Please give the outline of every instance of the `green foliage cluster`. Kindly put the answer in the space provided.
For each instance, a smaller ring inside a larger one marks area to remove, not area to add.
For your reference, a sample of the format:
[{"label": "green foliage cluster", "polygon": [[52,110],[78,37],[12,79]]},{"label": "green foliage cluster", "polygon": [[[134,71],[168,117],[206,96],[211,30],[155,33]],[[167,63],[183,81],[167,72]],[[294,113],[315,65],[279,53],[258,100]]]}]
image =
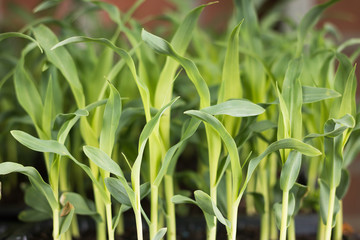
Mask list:
[{"label": "green foliage cluster", "polygon": [[[210,5],[216,6],[216,2],[201,5],[193,9],[186,3],[178,4],[177,11],[165,15],[163,19],[170,22],[165,32],[163,28],[146,29],[131,15],[143,1],[138,0],[128,12],[121,12],[116,6],[100,1],[84,0],[76,2],[79,6],[61,20],[46,17],[35,19],[18,32],[0,33],[1,45],[10,44],[8,38],[21,39],[23,44],[15,57],[2,46],[0,59],[7,67],[0,72],[0,123],[1,129],[0,176],[16,172],[26,175],[31,183],[25,190],[25,201],[29,208],[20,213],[19,218],[24,221],[53,220],[53,240],[79,238],[76,215],[87,215],[97,223],[97,239],[114,239],[116,233],[123,233],[123,213],[132,209],[136,220],[137,238],[143,240],[143,220],[148,224],[150,239],[176,240],[176,209],[186,209],[188,204],[196,205],[202,211],[206,221],[208,240],[216,239],[218,221],[225,226],[229,239],[236,239],[240,201],[246,198],[246,214],[259,214],[261,219],[260,239],[295,239],[295,217],[299,211],[316,211],[320,217],[318,239],[342,239],[342,200],[350,183],[347,168],[360,149],[358,140],[359,116],[356,100],[356,79],[354,62],[360,51],[348,56],[342,52],[349,46],[359,44],[359,39],[351,39],[339,45],[328,35],[338,35],[329,24],[318,30],[314,28],[324,10],[338,1],[332,0],[312,8],[298,24],[290,24],[287,30],[279,31],[286,23],[279,11],[273,10],[259,20],[253,0],[234,0],[235,10],[224,34],[217,36],[196,26],[201,12]],[[82,21],[91,21],[96,26],[98,11],[105,11],[116,25],[111,31],[82,27]],[[45,179],[31,164],[33,155],[20,153],[27,150],[15,142],[43,155],[47,174]],[[62,1],[48,0],[35,7],[34,12],[52,12]],[[16,186],[16,179],[4,178],[3,185],[5,194]],[[191,162],[191,169],[178,170],[184,163]],[[190,180],[197,184],[184,189],[179,189]],[[297,182],[300,173],[306,176],[307,182]],[[149,209],[143,209],[142,201],[150,202]],[[87,199],[89,191],[93,193],[93,198]]]}]

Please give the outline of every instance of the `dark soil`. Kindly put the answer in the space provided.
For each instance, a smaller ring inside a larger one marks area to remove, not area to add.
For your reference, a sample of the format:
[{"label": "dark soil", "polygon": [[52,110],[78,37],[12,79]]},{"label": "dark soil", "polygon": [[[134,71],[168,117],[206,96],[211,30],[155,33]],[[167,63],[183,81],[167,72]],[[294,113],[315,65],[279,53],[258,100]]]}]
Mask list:
[{"label": "dark soil", "polygon": [[[0,221],[0,240],[52,240],[52,221],[46,221],[39,223],[22,223],[10,221]],[[202,216],[195,216],[191,218],[179,218],[177,221],[177,240],[206,240],[206,227]],[[246,240],[254,240],[259,239],[259,219],[255,217],[239,218],[238,232],[237,239]],[[316,240],[316,217],[302,217],[297,220],[297,240]],[[81,240],[96,240],[95,226],[93,221],[86,218],[79,217],[79,225],[81,232]],[[125,221],[125,226],[126,232],[121,236],[116,236],[116,240],[137,240],[135,221],[131,218]],[[227,239],[225,228],[219,225],[217,239],[222,240]],[[352,236],[345,236],[343,240],[360,240],[360,235],[354,235]],[[144,240],[149,240],[148,235],[148,230],[144,225]]]}]

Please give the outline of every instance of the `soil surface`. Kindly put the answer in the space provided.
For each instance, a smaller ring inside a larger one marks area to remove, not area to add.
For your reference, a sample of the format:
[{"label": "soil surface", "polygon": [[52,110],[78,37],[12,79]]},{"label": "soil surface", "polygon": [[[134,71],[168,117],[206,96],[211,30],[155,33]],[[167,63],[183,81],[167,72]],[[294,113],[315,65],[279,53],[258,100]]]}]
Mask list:
[{"label": "soil surface", "polygon": [[[17,222],[0,222],[0,239],[9,240],[52,240],[51,228],[52,230],[51,221],[45,221],[40,223],[30,223],[26,224]],[[205,224],[201,216],[197,216],[190,218],[180,218],[177,222],[177,240],[206,240],[206,229]],[[255,218],[240,218],[239,221],[237,239],[246,240],[254,240],[259,239],[258,219],[254,217]],[[81,232],[81,237],[78,239],[85,240],[95,240],[96,238],[94,223],[85,218],[80,218],[79,225]],[[134,221],[131,219],[125,222],[126,232],[120,236],[116,236],[116,240],[137,240],[136,233],[136,229]],[[312,233],[308,231],[310,229],[298,230],[301,232],[305,232],[306,234],[298,234],[296,240],[316,240],[316,232],[312,231]],[[224,240],[222,239],[227,239],[225,228],[219,226],[218,231],[217,239]],[[352,236],[344,236],[343,240],[360,240],[360,235],[352,234]],[[148,235],[148,230],[144,225],[144,240],[149,240]]]}]

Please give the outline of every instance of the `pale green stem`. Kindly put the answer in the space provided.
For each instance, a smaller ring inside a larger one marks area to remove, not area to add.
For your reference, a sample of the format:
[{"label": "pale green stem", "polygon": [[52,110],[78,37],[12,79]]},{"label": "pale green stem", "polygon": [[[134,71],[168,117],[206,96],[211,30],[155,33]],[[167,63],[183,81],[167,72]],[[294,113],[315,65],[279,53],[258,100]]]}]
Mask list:
[{"label": "pale green stem", "polygon": [[232,198],[233,200],[232,191],[232,178],[231,169],[228,168],[226,171],[226,185],[227,203],[227,216],[229,221],[232,222],[232,205],[233,203]]},{"label": "pale green stem", "polygon": [[149,227],[150,233],[150,239],[151,239],[156,235],[158,228],[158,189],[159,191],[158,186],[152,184],[151,187],[151,209],[150,213],[151,211],[150,217],[151,223]]},{"label": "pale green stem", "polygon": [[230,235],[228,232],[228,239],[231,240],[236,240],[237,227],[238,209],[238,205],[239,205],[236,201],[232,203],[232,214],[231,212],[232,218],[230,231]]},{"label": "pale green stem", "polygon": [[343,207],[342,200],[340,200],[340,209],[338,213],[337,213],[335,229],[334,230],[334,239],[337,240],[341,240],[343,236]]},{"label": "pale green stem", "polygon": [[[256,212],[255,205],[253,197],[249,195],[245,195],[246,203],[246,214],[249,216],[254,215]],[[251,178],[248,184],[247,189],[248,192],[255,192],[255,190],[256,186],[255,181],[257,177],[252,177],[254,178]]]},{"label": "pale green stem", "polygon": [[137,204],[138,206],[134,210],[136,223],[137,235],[137,239],[139,240],[143,240],[143,236],[142,223],[141,215],[140,200],[138,205],[138,202]]},{"label": "pale green stem", "polygon": [[[270,167],[269,186],[269,200],[270,204],[274,202],[274,190],[277,180],[277,155],[275,154],[273,154],[269,157],[271,158],[269,162]],[[275,240],[278,239],[278,230],[276,224],[276,219],[274,211],[270,211],[270,238],[271,240]],[[271,209],[270,207],[269,210]]]},{"label": "pale green stem", "polygon": [[329,202],[328,209],[328,213],[326,225],[325,236],[325,240],[331,240],[332,230],[332,226],[334,210],[335,198],[336,189],[337,188],[333,187],[330,189]]},{"label": "pale green stem", "polygon": [[124,222],[124,216],[122,213],[119,218],[119,222],[117,227],[116,230],[117,235],[123,235],[125,231]]},{"label": "pale green stem", "polygon": [[317,181],[319,169],[319,163],[321,162],[321,158],[316,158],[318,159],[313,159],[309,162],[308,177],[307,186],[309,187],[309,191],[310,193],[316,190],[315,189],[315,188]]},{"label": "pale green stem", "polygon": [[[212,228],[208,229],[207,240],[214,240],[216,239],[217,221],[216,217],[213,217],[213,222],[214,224]],[[216,187],[213,187],[213,184],[210,189],[210,196],[212,200],[216,205],[217,202],[217,191]]]},{"label": "pale green stem", "polygon": [[325,233],[326,227],[322,220],[321,216],[319,216],[319,222],[318,227],[317,240],[323,240],[325,236]]},{"label": "pale green stem", "polygon": [[291,217],[290,222],[290,224],[288,230],[288,240],[296,240],[295,227],[295,221],[293,217]]},{"label": "pale green stem", "polygon": [[288,204],[289,192],[287,191],[283,191],[282,204],[281,224],[280,233],[280,240],[286,240],[287,226],[287,222],[288,208]]},{"label": "pale green stem", "polygon": [[[103,201],[99,192],[95,184],[93,184],[94,197],[95,201],[96,210],[102,219],[106,219],[105,208]],[[106,221],[96,222],[96,231],[97,239],[106,239]]]},{"label": "pale green stem", "polygon": [[167,216],[166,220],[167,224],[167,239],[170,240],[176,240],[176,223],[175,206],[171,199],[174,194],[173,181],[173,177],[170,175],[166,175],[164,176],[165,190],[165,194],[167,210]]},{"label": "pale green stem", "polygon": [[263,161],[260,166],[259,175],[260,176],[258,180],[260,181],[260,190],[263,196],[264,200],[264,212],[261,216],[261,220],[260,237],[261,240],[267,240],[269,239],[270,229],[270,214],[269,207],[270,203],[269,198],[269,183],[268,178],[267,161]]},{"label": "pale green stem", "polygon": [[108,236],[108,240],[112,240],[116,239],[114,237],[114,231],[112,227],[112,210],[111,203],[107,203],[109,204],[106,204],[105,209],[106,207],[106,216],[107,222]]},{"label": "pale green stem", "polygon": [[54,209],[53,212],[53,239],[55,240],[59,240],[60,238],[59,233],[60,235],[60,210],[58,209]]}]

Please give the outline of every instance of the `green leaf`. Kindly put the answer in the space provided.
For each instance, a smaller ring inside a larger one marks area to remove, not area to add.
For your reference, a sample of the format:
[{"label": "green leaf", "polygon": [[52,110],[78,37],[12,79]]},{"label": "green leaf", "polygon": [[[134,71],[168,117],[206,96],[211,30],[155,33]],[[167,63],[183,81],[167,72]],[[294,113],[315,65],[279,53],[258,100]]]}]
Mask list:
[{"label": "green leaf", "polygon": [[89,146],[85,146],[84,145],[83,150],[86,156],[94,163],[99,167],[104,170],[116,175],[117,176],[119,176],[124,177],[123,173],[118,164],[113,161],[107,154],[100,149],[95,147]]},{"label": "green leaf", "polygon": [[301,202],[304,197],[305,197],[308,192],[308,187],[297,183],[296,182],[292,188],[291,187],[290,193],[292,193],[294,195],[295,199],[295,203],[294,214],[292,215],[296,215],[300,209],[301,205]]},{"label": "green leaf", "polygon": [[75,63],[74,61],[66,49],[64,48],[53,50],[50,48],[59,42],[55,34],[48,28],[43,25],[40,25],[33,29],[34,34],[36,39],[40,44],[42,46],[49,61],[55,65],[60,71],[68,82],[74,95],[78,108],[83,108],[85,105],[85,101],[84,97],[83,88],[79,79]]},{"label": "green leaf", "polygon": [[159,121],[161,117],[167,109],[171,107],[179,97],[177,97],[160,109],[156,115],[145,125],[140,135],[139,140],[138,151],[138,155],[133,165],[131,175],[132,185],[135,190],[135,186],[140,186],[140,170],[142,159],[142,158],[146,143],[148,139],[152,133],[156,125],[158,125]]},{"label": "green leaf", "polygon": [[339,185],[336,190],[336,196],[339,200],[343,199],[347,192],[350,185],[350,175],[348,170],[344,169],[342,169],[341,175],[341,179]]},{"label": "green leaf", "polygon": [[222,214],[215,204],[211,199],[209,195],[204,192],[200,190],[198,190],[194,192],[195,199],[197,204],[202,210],[203,212],[208,214],[211,215],[216,216],[217,219],[225,226],[230,228],[231,224]]},{"label": "green leaf", "polygon": [[9,162],[3,162],[5,163],[0,163],[0,175],[5,175],[10,173],[17,172],[26,175],[29,179],[32,186],[36,188],[40,193],[44,195],[52,209],[57,209],[58,207],[58,203],[51,188],[49,184],[45,183],[38,171],[35,168],[31,167],[25,167],[22,165],[17,163]]},{"label": "green leaf", "polygon": [[171,201],[175,204],[193,204],[197,205],[197,202],[190,198],[185,196],[179,195],[174,195],[171,199]]},{"label": "green leaf", "polygon": [[[213,3],[208,3],[195,8],[188,13],[185,18],[180,24],[173,37],[171,43],[174,48],[178,53],[179,55],[183,56],[190,42],[193,35],[192,33],[196,26],[197,21],[204,7],[205,7]],[[179,63],[175,60],[168,57],[164,65],[160,74],[158,82],[156,88],[154,104],[154,107],[160,108],[163,104],[171,100],[172,92],[172,85],[176,70],[178,69]]]},{"label": "green leaf", "polygon": [[275,215],[276,225],[279,230],[280,230],[281,225],[282,211],[282,204],[280,203],[275,203],[273,207],[273,208]]},{"label": "green leaf", "polygon": [[38,222],[51,219],[52,217],[52,215],[48,213],[41,212],[37,210],[31,209],[27,209],[22,211],[21,211],[19,215],[18,216],[19,220],[20,220],[24,222]]},{"label": "green leaf", "polygon": [[247,100],[243,100],[237,99],[239,100],[229,100],[200,110],[207,113],[208,113],[212,115],[226,115],[236,117],[243,117],[256,116],[261,114],[265,112],[265,109],[258,105],[251,102]]},{"label": "green leaf", "polygon": [[122,24],[120,16],[120,12],[117,6],[112,4],[100,1],[92,1],[90,2],[96,5],[107,12],[111,20],[118,24],[120,27]]},{"label": "green leaf", "polygon": [[258,213],[260,214],[264,214],[265,212],[265,202],[263,194],[256,192],[248,192],[245,194],[251,195],[254,201],[255,208]]},{"label": "green leaf", "polygon": [[56,44],[55,42],[53,45],[52,50],[55,50],[61,46],[63,46],[71,43],[92,42],[104,45],[110,48],[120,56],[126,63],[129,68],[132,75],[138,87],[141,96],[143,101],[145,111],[148,111],[150,108],[150,99],[149,90],[145,83],[137,76],[135,64],[129,53],[123,49],[116,47],[112,42],[107,39],[103,38],[92,38],[80,36],[74,36],[76,37],[71,37],[60,42]]},{"label": "green leaf", "polygon": [[143,29],[141,35],[144,42],[151,48],[158,53],[171,57],[179,63],[185,70],[188,76],[195,86],[198,93],[200,97],[200,108],[202,108],[210,106],[210,95],[209,90],[206,83],[195,64],[190,60],[186,58],[182,57],[177,53],[175,51],[169,43],[163,39],[150,33]]},{"label": "green leaf", "polygon": [[115,143],[115,134],[118,127],[122,109],[121,98],[119,93],[113,85],[109,82],[110,90],[110,95],[105,107],[103,119],[102,127],[100,135],[100,149],[104,151],[110,157]]},{"label": "green leaf", "polygon": [[88,116],[89,114],[89,112],[85,110],[79,109],[73,114],[70,114],[66,116],[73,117],[63,123],[57,135],[57,139],[60,143],[64,144],[69,133],[72,128],[82,116]]},{"label": "green leaf", "polygon": [[33,42],[37,45],[41,52],[43,52],[43,50],[40,45],[39,42],[38,42],[34,39],[29,36],[22,33],[16,32],[8,32],[4,33],[0,33],[0,42],[8,38],[17,37],[24,38]]},{"label": "green leaf", "polygon": [[334,90],[326,88],[313,87],[307,86],[302,86],[303,96],[303,104],[312,103],[328,99],[336,98],[341,97],[341,94]]},{"label": "green leaf", "polygon": [[53,86],[53,81],[51,75],[50,77],[47,86],[46,95],[44,103],[44,106],[42,114],[42,128],[45,132],[50,133],[51,131],[51,124],[54,116],[55,110],[55,106],[53,92],[54,91]]},{"label": "green leaf", "polygon": [[62,2],[58,0],[49,0],[47,1],[42,2],[36,6],[33,10],[34,13],[37,13],[44,10],[51,8],[60,4]]},{"label": "green leaf", "polygon": [[277,151],[281,149],[292,149],[297,151],[307,156],[318,156],[322,154],[319,150],[307,144],[296,139],[288,138],[290,139],[285,139],[279,140],[275,142],[268,146],[266,150],[258,156],[250,160],[247,170],[247,173],[241,192],[244,192],[247,185],[251,178],[253,173],[260,162],[261,160],[271,153]]},{"label": "green leaf", "polygon": [[317,22],[321,15],[324,10],[333,4],[339,1],[340,0],[331,0],[327,2],[314,7],[308,12],[306,14],[301,21],[298,30],[297,34],[298,38],[297,49],[297,56],[301,56],[300,55],[302,51],[304,41],[306,36],[308,32]]},{"label": "green leaf", "polygon": [[44,140],[36,138],[22,131],[16,130],[14,130],[10,132],[14,138],[22,144],[32,150],[40,152],[50,152],[58,154],[62,156],[66,156],[70,154],[67,149],[64,145],[54,140]]},{"label": "green leaf", "polygon": [[261,120],[263,121],[254,122],[254,123],[250,125],[250,129],[255,132],[260,133],[265,131],[271,129],[277,128],[277,124],[274,123],[274,122],[267,120]]},{"label": "green leaf", "polygon": [[163,162],[159,171],[155,179],[153,184],[157,186],[159,186],[164,176],[167,172],[169,167],[175,159],[174,160],[174,156],[178,149],[182,147],[185,141],[189,139],[196,131],[200,123],[200,121],[198,120],[192,119],[181,137],[181,139],[178,143],[173,146],[166,152]]},{"label": "green leaf", "polygon": [[25,58],[28,53],[34,49],[34,45],[27,45],[21,54],[21,57],[17,64],[15,69],[14,76],[15,90],[16,96],[20,104],[31,118],[36,128],[38,129],[42,128],[42,123],[43,105],[41,97],[39,93],[31,76],[24,66]]},{"label": "green leaf", "polygon": [[[341,179],[341,175],[343,160],[342,152],[343,148],[343,135],[339,135],[334,137],[324,137],[324,144],[325,160],[322,175],[325,181],[326,181],[330,188],[336,188],[339,184]],[[333,121],[329,120],[325,123],[324,130],[325,133],[333,132],[335,129],[341,127]]]},{"label": "green leaf", "polygon": [[326,127],[327,125],[327,131],[323,134],[311,134],[307,135],[304,139],[304,143],[314,138],[322,137],[326,137],[333,138],[343,134],[343,132],[349,128],[353,128],[355,125],[355,120],[351,115],[347,114],[346,115],[339,119],[334,119],[332,118],[328,120],[325,124]]},{"label": "green leaf", "polygon": [[[319,178],[318,182],[320,186],[320,215],[324,224],[326,225],[327,223],[329,204],[330,194],[330,190],[329,186],[324,180],[320,179]],[[338,198],[335,195],[334,208],[333,215],[333,219],[332,226],[334,226],[336,222],[336,215],[340,209],[340,206]]]},{"label": "green leaf", "polygon": [[228,41],[226,54],[224,63],[222,71],[222,78],[221,85],[219,91],[218,103],[220,103],[230,99],[242,98],[242,90],[240,78],[239,57],[239,34],[243,19],[239,24],[238,23],[232,31]]},{"label": "green leaf", "polygon": [[105,178],[105,184],[107,188],[111,194],[119,203],[124,204],[128,206],[131,206],[135,199],[134,192],[125,180],[125,182],[115,178],[109,177],[110,178]]},{"label": "green leaf", "polygon": [[75,214],[84,215],[89,215],[93,217],[97,222],[101,222],[102,221],[101,216],[95,211],[97,210],[90,209],[90,208],[87,202],[80,194],[72,192],[66,192],[61,195],[60,200],[61,204],[64,205],[68,202],[72,204],[75,210]]},{"label": "green leaf", "polygon": [[[121,180],[115,178],[109,177],[110,178],[105,178],[105,183],[112,196],[120,203],[129,206],[131,206],[131,200],[130,198],[134,196],[129,197],[129,193],[128,195],[127,189],[129,189],[129,186],[126,182],[126,187]],[[145,183],[140,186],[140,199],[142,199],[147,196],[150,192],[150,183]]]},{"label": "green leaf", "polygon": [[[294,194],[290,193],[289,196],[288,209],[287,222],[287,226],[285,227],[289,227],[291,218],[294,213],[295,207],[295,199]],[[282,204],[284,203],[275,203],[273,207],[274,212],[275,214],[276,226],[277,226],[279,230],[281,226],[282,212]]]},{"label": "green leaf", "polygon": [[[61,235],[68,231],[69,228],[75,211],[74,207],[69,203],[67,203],[63,209],[61,215],[65,215],[60,217],[60,235]],[[64,213],[65,212],[67,213]]]},{"label": "green leaf", "polygon": [[191,110],[185,112],[185,114],[195,117],[211,125],[215,131],[219,134],[224,143],[225,144],[230,156],[232,173],[234,194],[237,196],[239,193],[240,186],[242,179],[242,170],[236,144],[234,140],[221,123],[220,121],[213,116],[203,111]]},{"label": "green leaf", "polygon": [[167,231],[167,228],[163,228],[159,229],[155,236],[154,236],[152,240],[158,240],[162,239],[165,235]]},{"label": "green leaf", "polygon": [[44,213],[50,217],[52,216],[52,211],[51,207],[48,202],[48,201],[44,195],[39,190],[32,186],[29,186],[25,191],[25,195],[24,199],[26,204],[34,209],[35,210]]},{"label": "green leaf", "polygon": [[302,154],[296,151],[291,151],[283,167],[282,168],[280,178],[280,187],[282,191],[287,191],[288,193],[295,183],[300,171],[302,158]]},{"label": "green leaf", "polygon": [[[289,117],[288,115],[290,126],[290,137],[298,139],[302,138],[302,88],[301,83],[299,77],[302,71],[302,59],[299,58],[291,60],[288,66],[282,88],[282,95],[288,111]],[[284,112],[281,114],[285,114]]]}]

